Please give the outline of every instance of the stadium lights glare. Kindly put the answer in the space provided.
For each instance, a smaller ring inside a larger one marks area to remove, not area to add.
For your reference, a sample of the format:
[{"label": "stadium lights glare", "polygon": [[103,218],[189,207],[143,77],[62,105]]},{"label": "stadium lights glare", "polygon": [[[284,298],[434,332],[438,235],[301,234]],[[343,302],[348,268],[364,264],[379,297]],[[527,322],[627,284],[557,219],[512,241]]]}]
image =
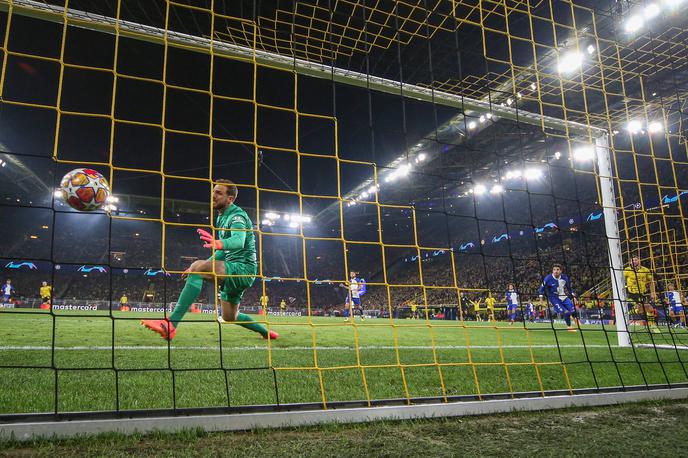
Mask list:
[{"label": "stadium lights glare", "polygon": [[404,176],[408,175],[412,167],[410,164],[405,164],[401,166],[400,166],[397,171],[396,173],[400,176]]},{"label": "stadium lights glare", "polygon": [[262,225],[268,226],[272,226],[274,224],[272,220],[268,219],[264,219],[263,221],[262,219]]},{"label": "stadium lights glare", "polygon": [[596,49],[594,45],[591,44],[587,46],[586,50],[589,55],[592,55],[595,51]]},{"label": "stadium lights glare", "polygon": [[290,222],[289,225],[290,228],[296,228],[300,225],[296,222]]},{"label": "stadium lights glare", "polygon": [[479,118],[479,122],[482,123],[484,123],[486,119],[485,115],[481,115]]},{"label": "stadium lights glare", "polygon": [[269,220],[275,220],[280,218],[280,215],[274,212],[266,212],[265,214],[265,218],[267,218]]},{"label": "stadium lights glare", "polygon": [[484,194],[487,190],[485,186],[481,184],[479,184],[474,186],[473,190],[472,190],[475,195],[480,195]]},{"label": "stadium lights glare", "polygon": [[377,189],[375,185],[374,185],[370,187],[367,192],[370,194],[374,194]]},{"label": "stadium lights glare", "polygon": [[543,174],[541,170],[536,168],[529,168],[524,171],[523,175],[526,180],[535,180],[541,178]]},{"label": "stadium lights glare", "polygon": [[626,32],[631,33],[636,32],[644,26],[644,21],[642,16],[636,14],[630,17],[627,21],[624,27]]},{"label": "stadium lights glare", "polygon": [[593,160],[595,156],[595,152],[593,148],[588,146],[584,146],[576,149],[573,153],[573,157],[575,161],[584,162]]},{"label": "stadium lights glare", "polygon": [[486,116],[487,119],[492,119],[493,116],[492,113],[487,113]]},{"label": "stadium lights glare", "polygon": [[368,198],[369,194],[366,192],[364,192],[360,194],[358,198],[362,200],[363,199],[364,199]]},{"label": "stadium lights glare", "polygon": [[291,222],[290,226],[291,228],[291,224],[306,223],[310,223],[312,219],[310,216],[306,215],[292,214],[290,220],[291,218]]},{"label": "stadium lights glare", "polygon": [[510,106],[513,104],[513,100],[512,98],[508,98],[506,102],[507,105]]},{"label": "stadium lights glare", "polygon": [[475,128],[476,126],[476,122],[474,121],[470,121],[467,125],[468,129],[471,130]]},{"label": "stadium lights glare", "polygon": [[289,214],[285,214],[283,218],[285,221],[289,221],[290,217],[290,215]]},{"label": "stadium lights glare", "polygon": [[113,195],[111,195],[105,200],[109,203],[113,203],[119,202],[119,198]]},{"label": "stadium lights glare", "polygon": [[561,152],[557,151],[558,152],[555,152],[554,156],[556,160],[559,160],[561,157]]},{"label": "stadium lights glare", "polygon": [[659,121],[654,121],[649,123],[648,128],[648,132],[651,133],[659,133],[663,131],[664,129],[663,123]]},{"label": "stadium lights glare", "polygon": [[629,121],[626,128],[629,133],[631,134],[635,134],[641,131],[642,127],[642,123],[638,120],[633,120]]},{"label": "stadium lights glare", "polygon": [[557,69],[559,73],[571,73],[577,70],[582,66],[583,60],[583,55],[579,52],[575,51],[564,55],[560,59],[558,64]]},{"label": "stadium lights glare", "polygon": [[420,153],[417,157],[418,161],[424,161],[427,157],[428,156],[424,153]]},{"label": "stadium lights glare", "polygon": [[530,88],[532,90],[536,90],[537,87],[535,83],[531,83]]},{"label": "stadium lights glare", "polygon": [[653,3],[646,6],[643,13],[646,19],[651,19],[657,17],[660,13],[661,12],[660,8],[657,4]]},{"label": "stadium lights glare", "polygon": [[504,189],[501,185],[497,184],[490,189],[490,193],[493,194],[498,194],[503,192],[504,190]]},{"label": "stadium lights glare", "polygon": [[506,173],[505,178],[508,179],[513,179],[520,178],[522,175],[523,174],[521,170],[517,170],[513,171],[510,171]]},{"label": "stadium lights glare", "polygon": [[62,195],[61,190],[58,189],[54,191],[54,197],[61,197]]}]

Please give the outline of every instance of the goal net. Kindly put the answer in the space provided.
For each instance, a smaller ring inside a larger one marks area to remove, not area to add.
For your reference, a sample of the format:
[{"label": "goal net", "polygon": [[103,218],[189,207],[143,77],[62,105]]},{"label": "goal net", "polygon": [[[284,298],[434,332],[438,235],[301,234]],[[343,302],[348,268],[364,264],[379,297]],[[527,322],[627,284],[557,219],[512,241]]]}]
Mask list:
[{"label": "goal net", "polygon": [[[189,412],[452,402],[681,386],[687,382],[685,313],[687,234],[683,204],[688,194],[685,124],[688,54],[686,24],[679,1],[658,3],[659,14],[645,14],[643,4],[581,1],[317,0],[270,2],[207,0],[0,0],[2,67],[0,75],[0,286],[0,419],[26,414]],[[184,303],[187,268],[221,251],[198,242],[198,228],[224,238],[213,207],[213,187],[226,178],[238,187],[236,203],[250,219],[245,238],[255,240],[257,272],[215,271],[205,280],[169,342],[140,325],[141,320],[163,320]],[[91,167],[106,176],[113,194],[100,212],[75,212],[55,193],[64,174],[77,167]],[[242,284],[239,311],[250,322],[223,319],[221,287]]]}]

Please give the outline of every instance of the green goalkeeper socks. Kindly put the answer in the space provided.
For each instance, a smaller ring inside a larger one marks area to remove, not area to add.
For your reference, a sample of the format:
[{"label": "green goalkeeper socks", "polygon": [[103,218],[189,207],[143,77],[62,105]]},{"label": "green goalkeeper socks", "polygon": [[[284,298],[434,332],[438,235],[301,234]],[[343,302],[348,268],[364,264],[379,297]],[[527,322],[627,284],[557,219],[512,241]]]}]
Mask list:
[{"label": "green goalkeeper socks", "polygon": [[186,283],[181,293],[176,306],[170,316],[169,319],[176,328],[183,317],[187,312],[192,303],[199,297],[203,284],[203,278],[199,275],[190,274],[187,278]]},{"label": "green goalkeeper socks", "polygon": [[238,313],[237,318],[237,322],[253,322],[251,323],[235,323],[243,327],[251,330],[260,334],[264,337],[267,336],[268,332],[266,328],[262,325],[258,323],[254,322],[254,321],[248,314]]}]

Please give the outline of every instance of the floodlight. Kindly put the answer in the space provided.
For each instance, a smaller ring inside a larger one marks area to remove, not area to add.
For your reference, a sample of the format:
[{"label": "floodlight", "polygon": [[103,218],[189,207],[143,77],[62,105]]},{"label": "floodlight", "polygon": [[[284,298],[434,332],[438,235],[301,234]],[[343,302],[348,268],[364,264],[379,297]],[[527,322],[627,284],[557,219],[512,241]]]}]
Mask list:
[{"label": "floodlight", "polygon": [[526,180],[533,180],[538,179],[542,177],[542,172],[540,169],[534,168],[529,168],[524,171],[523,175]]},{"label": "floodlight", "polygon": [[646,19],[651,19],[658,16],[661,12],[660,8],[657,4],[653,3],[646,6],[643,12]]},{"label": "floodlight", "polygon": [[628,122],[626,130],[631,134],[635,134],[641,131],[642,127],[642,123],[638,120],[632,120]]},{"label": "floodlight", "polygon": [[557,68],[559,73],[571,73],[577,70],[582,66],[583,60],[583,55],[579,52],[574,51],[564,55],[560,58],[559,63]]},{"label": "floodlight", "polygon": [[648,128],[649,133],[659,133],[663,131],[664,130],[664,126],[662,122],[658,121],[653,121],[649,123]]},{"label": "floodlight", "polygon": [[631,33],[635,32],[642,28],[644,24],[643,18],[639,15],[632,15],[627,21],[624,27],[626,32]]},{"label": "floodlight", "polygon": [[480,195],[484,194],[487,190],[485,186],[481,184],[477,184],[473,189],[473,193],[476,195]]}]

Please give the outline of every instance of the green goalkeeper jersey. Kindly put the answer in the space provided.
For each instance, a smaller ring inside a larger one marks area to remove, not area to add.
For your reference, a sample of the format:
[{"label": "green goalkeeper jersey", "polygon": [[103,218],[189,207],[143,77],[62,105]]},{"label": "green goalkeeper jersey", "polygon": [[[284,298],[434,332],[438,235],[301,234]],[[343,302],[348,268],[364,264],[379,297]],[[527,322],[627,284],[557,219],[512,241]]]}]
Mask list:
[{"label": "green goalkeeper jersey", "polygon": [[236,205],[232,204],[222,213],[218,215],[216,220],[217,234],[217,238],[223,241],[223,250],[216,250],[214,259],[219,260],[224,259],[226,262],[256,265],[257,261],[255,243],[255,237],[252,231],[252,223],[246,212],[241,208]]}]

